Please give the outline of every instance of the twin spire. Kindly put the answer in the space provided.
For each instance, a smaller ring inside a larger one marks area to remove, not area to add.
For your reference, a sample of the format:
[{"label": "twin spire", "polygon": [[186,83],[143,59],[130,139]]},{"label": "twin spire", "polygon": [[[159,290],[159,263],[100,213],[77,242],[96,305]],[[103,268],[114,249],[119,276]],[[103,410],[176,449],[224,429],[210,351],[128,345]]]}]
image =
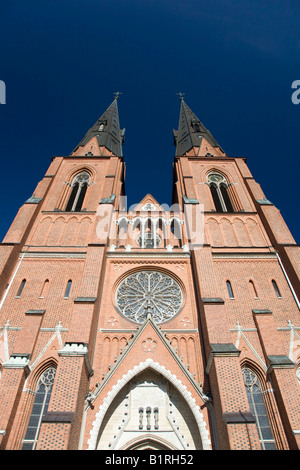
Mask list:
[{"label": "twin spire", "polygon": [[192,156],[225,155],[224,151],[221,148],[210,132],[205,127],[199,119],[188,106],[185,102],[182,93],[179,93],[181,104],[179,121],[178,130],[173,130],[174,142],[176,149],[175,156],[180,156],[187,155]]},{"label": "twin spire", "polygon": [[[213,155],[224,156],[226,155],[212,135],[205,127],[184,101],[183,94],[179,93],[181,104],[178,130],[173,130],[174,142],[176,149],[175,156],[206,156]],[[121,93],[117,92],[112,103],[86,134],[74,150],[71,155],[77,155],[88,148],[88,144],[94,139],[97,143],[102,155],[101,149],[106,149],[112,154],[119,157],[123,155],[122,150],[122,146],[124,142],[125,129],[120,129],[118,106],[117,102],[120,94]],[[88,155],[93,153],[87,152]]]},{"label": "twin spire", "polygon": [[96,122],[89,130],[73,151],[72,154],[78,154],[78,150],[81,148],[85,148],[92,139],[97,141],[99,149],[104,148],[108,150],[114,155],[119,157],[122,156],[122,146],[124,142],[125,129],[120,129],[119,117],[117,101],[120,93],[117,91],[113,102]]}]

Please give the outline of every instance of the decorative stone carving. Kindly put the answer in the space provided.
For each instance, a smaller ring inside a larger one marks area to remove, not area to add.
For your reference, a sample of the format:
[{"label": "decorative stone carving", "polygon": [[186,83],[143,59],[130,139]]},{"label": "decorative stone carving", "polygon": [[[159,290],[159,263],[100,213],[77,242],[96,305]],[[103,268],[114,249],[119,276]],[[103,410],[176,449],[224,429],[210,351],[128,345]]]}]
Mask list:
[{"label": "decorative stone carving", "polygon": [[144,342],[143,340],[142,346],[145,352],[152,352],[156,349],[157,343],[151,338],[147,338]]},{"label": "decorative stone carving", "polygon": [[128,319],[136,323],[143,323],[149,316],[157,323],[164,323],[173,318],[181,310],[183,298],[182,291],[178,283],[170,276],[164,273],[155,271],[140,271],[127,276],[120,284],[116,293],[116,306],[118,311]]}]

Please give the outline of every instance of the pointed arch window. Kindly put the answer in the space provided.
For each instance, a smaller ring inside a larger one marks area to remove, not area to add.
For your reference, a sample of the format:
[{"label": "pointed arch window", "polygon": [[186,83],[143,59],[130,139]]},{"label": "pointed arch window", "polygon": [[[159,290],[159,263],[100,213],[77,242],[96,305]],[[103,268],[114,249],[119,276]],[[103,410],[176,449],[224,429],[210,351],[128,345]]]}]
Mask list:
[{"label": "pointed arch window", "polygon": [[216,212],[234,212],[233,204],[232,203],[228,191],[229,186],[224,176],[218,173],[211,173],[208,177],[208,183],[215,206]]},{"label": "pointed arch window", "polygon": [[19,298],[20,298],[26,283],[26,279],[23,279],[19,287],[16,297]]},{"label": "pointed arch window", "polygon": [[80,211],[82,207],[86,192],[88,187],[90,183],[90,174],[84,171],[75,176],[71,185],[72,189],[68,202],[65,209],[67,212]]},{"label": "pointed arch window", "polygon": [[276,450],[275,441],[273,437],[266,409],[263,396],[263,392],[260,380],[251,368],[246,367],[242,369],[243,377],[250,409],[251,412],[256,419],[256,424],[262,449],[265,450]]},{"label": "pointed arch window", "polygon": [[56,370],[54,367],[50,367],[44,371],[39,380],[36,389],[35,394],[35,398],[30,418],[22,448],[22,450],[35,450],[37,444],[43,416],[46,414],[48,407],[50,399],[54,381]]},{"label": "pointed arch window", "polygon": [[282,298],[280,291],[277,284],[275,280],[272,280],[272,284],[277,297],[280,298]]},{"label": "pointed arch window", "polygon": [[227,279],[226,284],[227,288],[230,299],[234,299],[234,296],[232,286],[230,281],[228,280]]},{"label": "pointed arch window", "polygon": [[67,299],[69,298],[70,293],[72,285],[72,280],[69,280],[67,284],[67,285],[64,298]]},{"label": "pointed arch window", "polygon": [[44,283],[41,291],[40,296],[39,298],[43,298],[47,296],[49,288],[49,281],[47,278]]},{"label": "pointed arch window", "polygon": [[249,287],[252,294],[255,299],[258,299],[257,291],[254,283],[252,280],[249,280]]}]

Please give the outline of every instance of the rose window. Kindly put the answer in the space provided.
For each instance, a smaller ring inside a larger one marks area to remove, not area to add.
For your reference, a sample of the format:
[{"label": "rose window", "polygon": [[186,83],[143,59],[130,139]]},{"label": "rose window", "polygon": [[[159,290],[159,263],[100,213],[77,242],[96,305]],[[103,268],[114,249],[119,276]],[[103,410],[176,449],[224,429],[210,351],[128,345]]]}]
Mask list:
[{"label": "rose window", "polygon": [[116,292],[116,305],[119,312],[128,319],[139,324],[143,323],[149,316],[157,323],[164,323],[173,318],[181,310],[183,298],[182,291],[178,283],[170,276],[162,272],[150,271],[140,271],[127,276],[120,284]]}]

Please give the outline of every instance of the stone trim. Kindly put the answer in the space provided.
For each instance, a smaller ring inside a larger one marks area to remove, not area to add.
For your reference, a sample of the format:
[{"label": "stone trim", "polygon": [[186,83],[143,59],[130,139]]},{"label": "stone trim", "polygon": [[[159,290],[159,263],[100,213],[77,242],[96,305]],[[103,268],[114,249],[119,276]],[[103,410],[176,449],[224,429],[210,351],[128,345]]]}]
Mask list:
[{"label": "stone trim", "polygon": [[232,343],[212,343],[210,344],[211,348],[211,353],[215,356],[227,356],[231,355],[238,356],[240,355],[241,351],[237,349],[235,345]]},{"label": "stone trim", "polygon": [[289,359],[289,357],[285,355],[269,355],[271,356],[267,356],[268,364],[269,362],[268,372],[270,372],[274,370],[275,369],[294,369],[295,365],[295,363]]},{"label": "stone trim", "polygon": [[272,311],[267,309],[263,309],[259,310],[253,309],[252,312],[254,314],[272,314]]},{"label": "stone trim", "polygon": [[62,412],[54,411],[52,412],[47,412],[45,416],[42,418],[42,422],[47,423],[72,423],[72,422],[74,418],[74,412]]},{"label": "stone trim", "polygon": [[43,314],[47,311],[45,310],[39,310],[31,309],[27,311],[26,310],[25,315],[45,315]]},{"label": "stone trim", "polygon": [[25,204],[38,204],[41,200],[42,202],[42,198],[38,198],[34,196],[36,195],[34,195],[32,196],[25,201]]},{"label": "stone trim", "polygon": [[49,252],[45,251],[43,252],[32,252],[22,253],[20,254],[24,254],[24,258],[56,258],[75,259],[81,259],[86,258],[86,252],[80,252],[76,253],[68,252]]},{"label": "stone trim", "polygon": [[202,302],[205,304],[223,304],[226,302],[221,298],[202,298]]},{"label": "stone trim", "polygon": [[273,203],[267,199],[265,198],[261,199],[257,199],[256,201],[261,205],[273,205]]},{"label": "stone trim", "polygon": [[[199,332],[199,330],[197,329],[186,329],[183,328],[179,329],[161,329],[161,332],[166,334],[170,334],[175,333],[182,334],[186,333],[187,334],[194,334]],[[104,329],[106,328],[100,328],[99,331],[103,333],[131,333],[133,334],[137,332],[137,329],[128,329],[110,328]]]},{"label": "stone trim", "polygon": [[88,441],[88,450],[96,450],[99,431],[103,420],[108,409],[113,400],[126,384],[134,377],[148,368],[152,369],[164,376],[167,380],[171,382],[174,386],[181,394],[189,406],[194,416],[197,423],[203,446],[203,450],[211,450],[211,443],[208,430],[206,428],[206,423],[203,418],[203,414],[200,412],[200,408],[185,385],[173,374],[163,366],[149,358],[146,361],[135,366],[125,374],[117,382],[108,393],[99,409],[97,413],[90,432],[90,437]]},{"label": "stone trim", "polygon": [[[169,252],[165,251],[163,252],[159,252],[159,249],[155,249],[151,252],[143,251],[134,251],[129,252],[124,250],[125,251],[110,251],[106,254],[108,258],[128,258],[130,259],[135,258],[139,258],[138,262],[141,264],[145,264],[144,260],[140,260],[140,258],[152,258],[156,259],[156,258],[160,259],[160,258],[164,259],[169,258],[183,258],[190,259],[190,253],[185,251],[177,252]],[[156,260],[153,261],[156,262]]]},{"label": "stone trim", "polygon": [[137,329],[121,329],[117,328],[115,329],[111,328],[109,329],[100,328],[99,330],[100,332],[105,334],[108,333],[127,333],[133,334],[137,333]]},{"label": "stone trim", "polygon": [[[215,259],[266,259],[270,258],[273,259],[277,258],[276,253],[271,252],[265,253],[236,253],[221,253],[213,252],[211,256]],[[265,249],[267,247],[261,247]]]},{"label": "stone trim", "polygon": [[195,198],[193,199],[190,198],[185,195],[182,196],[184,203],[185,204],[199,204],[199,201],[196,199]]},{"label": "stone trim", "polygon": [[28,365],[30,361],[30,354],[24,353],[13,353],[7,362],[3,364],[3,368],[10,369],[24,369],[28,374],[29,372],[29,367]]},{"label": "stone trim", "polygon": [[108,373],[104,375],[103,379],[96,392],[92,399],[94,401],[100,393],[103,388],[104,388],[116,369],[124,359],[133,347],[135,343],[149,323],[151,324],[153,328],[161,339],[163,344],[164,344],[171,355],[177,363],[194,388],[196,389],[196,393],[200,395],[204,402],[208,402],[210,399],[204,393],[201,386],[196,383],[194,376],[183,363],[181,358],[179,358],[175,351],[171,346],[170,341],[166,339],[167,333],[163,333],[160,327],[159,327],[149,318],[145,323],[135,330],[135,333],[132,333],[133,337],[129,340],[127,345],[121,352],[114,363],[109,369]]},{"label": "stone trim", "polygon": [[113,204],[115,200],[116,196],[116,194],[112,194],[109,198],[102,198],[99,202],[99,204]]},{"label": "stone trim", "polygon": [[[81,214],[83,216],[87,214],[96,214],[96,211],[88,211],[84,209],[80,211],[66,211],[56,208],[53,210],[46,211],[46,210],[41,211],[42,214],[52,214],[59,215],[68,215],[71,217],[73,216],[70,214],[74,214],[77,216]],[[66,184],[70,185],[69,183],[63,182]]]},{"label": "stone trim", "polygon": [[227,412],[223,413],[223,417],[226,424],[237,424],[254,423],[257,421],[251,412],[244,412],[238,411],[240,412]]},{"label": "stone trim", "polygon": [[84,356],[88,353],[87,344],[85,343],[81,343],[77,342],[71,343],[72,342],[68,343],[65,343],[63,349],[58,351],[58,355],[61,356]]},{"label": "stone trim", "polygon": [[88,352],[87,343],[79,342],[74,343],[70,342],[66,342],[63,348],[57,352],[59,356],[68,357],[84,357],[88,372],[90,376],[93,374],[93,370],[88,356]]},{"label": "stone trim", "polygon": [[77,297],[74,301],[74,303],[95,303],[97,299],[96,297]]},{"label": "stone trim", "polygon": [[232,343],[212,343],[211,345],[210,343],[211,349],[211,350],[207,363],[206,369],[206,373],[209,374],[210,370],[214,357],[239,357],[241,353],[241,351],[237,349],[235,345]]}]

